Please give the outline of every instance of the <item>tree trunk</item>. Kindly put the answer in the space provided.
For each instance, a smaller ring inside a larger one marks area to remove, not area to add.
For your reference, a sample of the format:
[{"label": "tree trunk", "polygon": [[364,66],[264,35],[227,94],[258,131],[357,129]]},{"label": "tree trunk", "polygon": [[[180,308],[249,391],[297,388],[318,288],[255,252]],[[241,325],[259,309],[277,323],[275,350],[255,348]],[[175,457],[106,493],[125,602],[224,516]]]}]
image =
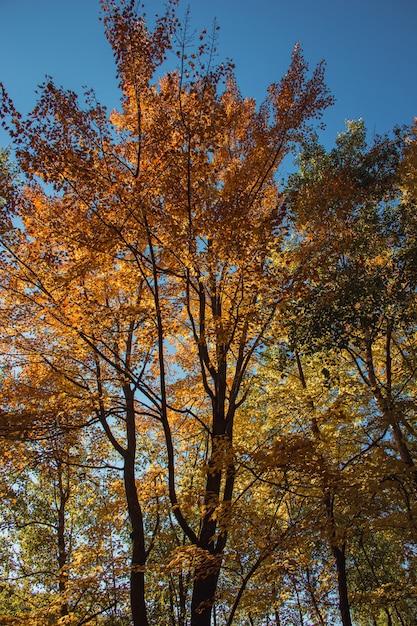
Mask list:
[{"label": "tree trunk", "polygon": [[338,585],[339,605],[343,626],[352,626],[348,597],[347,577],[346,570],[346,562],[344,550],[336,546],[332,546],[332,552],[335,559],[337,572]]},{"label": "tree trunk", "polygon": [[66,598],[68,581],[67,564],[67,555],[65,535],[65,510],[69,495],[68,489],[65,488],[62,464],[62,460],[57,458],[58,487],[59,493],[58,522],[57,530],[58,552],[59,578],[58,583],[60,599],[61,599],[60,608],[60,616],[65,618],[69,613],[68,603]]},{"label": "tree trunk", "polygon": [[137,491],[135,476],[136,434],[133,392],[127,384],[124,388],[126,403],[126,420],[127,450],[124,456],[124,481],[129,517],[131,525],[132,553],[130,580],[130,593],[132,617],[134,626],[149,626],[145,597],[145,567],[147,556],[145,546],[145,537],[142,513]]},{"label": "tree trunk", "polygon": [[129,517],[132,529],[131,535],[132,543],[132,553],[130,583],[130,593],[132,617],[134,626],[149,626],[147,616],[147,612],[145,600],[145,571],[146,555],[143,524],[143,519],[140,505],[138,500],[134,474],[132,467],[133,463],[129,459],[125,459],[124,476],[125,488],[128,505]]},{"label": "tree trunk", "polygon": [[[191,626],[210,626],[213,607],[217,585],[221,567],[222,555],[227,539],[227,533],[225,528],[215,541],[214,537],[219,533],[218,522],[213,514],[220,501],[224,504],[230,501],[233,488],[235,472],[233,463],[229,460],[223,465],[223,454],[228,454],[228,448],[231,444],[229,438],[225,439],[225,422],[223,415],[221,420],[214,420],[217,433],[213,437],[211,458],[209,462],[205,493],[205,514],[203,518],[200,531],[198,547],[207,552],[207,559],[195,569],[191,610]],[[222,479],[225,475],[224,487],[222,491]],[[222,499],[219,497],[222,492]]]},{"label": "tree trunk", "polygon": [[328,540],[330,549],[335,561],[337,573],[337,580],[339,601],[339,605],[343,626],[352,626],[349,605],[346,566],[346,559],[345,554],[346,544],[337,539],[336,524],[333,509],[333,501],[329,492],[327,492],[324,499],[324,503],[329,524],[329,536]]},{"label": "tree trunk", "polygon": [[196,571],[193,592],[191,608],[191,626],[210,626],[214,600],[220,570],[219,566],[216,571],[207,576],[204,575],[204,571]]},{"label": "tree trunk", "polygon": [[281,626],[281,622],[279,612],[279,608],[275,606],[274,611],[275,625],[277,626]]},{"label": "tree trunk", "polygon": [[[220,569],[220,565],[215,565],[216,558],[215,554],[216,548],[213,538],[216,532],[217,523],[213,516],[213,512],[218,503],[221,485],[221,472],[213,468],[210,461],[206,485],[205,507],[206,511],[202,523],[199,538],[199,547],[209,553],[206,563],[203,563],[196,568],[193,589],[191,608],[191,626],[210,626],[212,610]],[[213,445],[214,452],[212,458],[215,453],[215,442]]]}]

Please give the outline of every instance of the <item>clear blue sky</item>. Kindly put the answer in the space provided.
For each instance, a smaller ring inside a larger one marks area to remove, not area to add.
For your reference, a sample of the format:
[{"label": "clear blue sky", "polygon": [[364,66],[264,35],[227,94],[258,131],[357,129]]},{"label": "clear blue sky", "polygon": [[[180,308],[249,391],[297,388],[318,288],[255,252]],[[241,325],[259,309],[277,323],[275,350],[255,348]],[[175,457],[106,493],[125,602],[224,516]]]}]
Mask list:
[{"label": "clear blue sky", "polygon": [[[344,126],[344,120],[363,117],[369,132],[384,133],[397,124],[410,124],[417,115],[417,0],[210,0],[180,0],[179,17],[183,16],[189,3],[193,26],[198,31],[205,27],[209,29],[215,17],[221,28],[219,35],[219,60],[228,57],[235,62],[237,76],[243,95],[263,99],[269,83],[280,79],[288,66],[294,42],[300,41],[311,68],[323,58],[327,63],[327,83],[336,99],[336,104],[324,114],[327,129],[321,136],[325,143],[332,144],[336,135]],[[101,102],[111,108],[117,108],[118,98],[111,50],[104,36],[102,24],[98,21],[99,7],[98,0],[0,0],[0,77],[21,112],[26,113],[34,106],[36,86],[48,75],[52,75],[57,83],[77,91],[84,85],[94,87]],[[151,16],[164,4],[161,0],[145,0],[147,14]],[[1,131],[0,145],[8,144],[7,136]]]}]

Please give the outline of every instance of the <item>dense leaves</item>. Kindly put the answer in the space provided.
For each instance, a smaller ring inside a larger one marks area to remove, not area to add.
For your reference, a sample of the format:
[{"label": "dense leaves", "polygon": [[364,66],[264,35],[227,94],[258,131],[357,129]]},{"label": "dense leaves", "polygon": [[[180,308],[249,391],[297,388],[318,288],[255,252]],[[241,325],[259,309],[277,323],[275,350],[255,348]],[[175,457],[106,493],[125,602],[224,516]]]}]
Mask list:
[{"label": "dense leaves", "polygon": [[[415,135],[399,131],[368,146],[363,122],[350,122],[329,153],[317,142],[312,124],[332,101],[325,85],[322,63],[311,74],[297,45],[285,78],[270,87],[261,105],[240,95],[231,64],[213,65],[215,38],[203,32],[190,55],[189,23],[179,24],[172,1],[151,29],[132,3],[102,1],[102,16],[107,37],[113,48],[121,91],[121,109],[108,113],[89,90],[81,98],[47,80],[39,88],[39,102],[25,121],[3,88],[1,114],[14,142],[22,180],[19,184],[5,154],[1,159],[2,209],[1,355],[2,361],[0,424],[4,449],[1,462],[4,517],[0,601],[4,624],[168,624],[172,625],[333,623],[408,624],[416,608],[415,565],[415,371]],[[277,181],[277,168],[296,145],[301,146],[298,171],[282,190]]]}]

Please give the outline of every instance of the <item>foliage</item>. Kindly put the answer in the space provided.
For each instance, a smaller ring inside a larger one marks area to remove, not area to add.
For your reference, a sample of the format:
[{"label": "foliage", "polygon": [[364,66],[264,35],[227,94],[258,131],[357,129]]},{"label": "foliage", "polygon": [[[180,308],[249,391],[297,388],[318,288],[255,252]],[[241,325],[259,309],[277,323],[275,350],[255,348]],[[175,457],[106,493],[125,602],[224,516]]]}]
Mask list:
[{"label": "foliage", "polygon": [[[102,19],[114,52],[121,91],[121,108],[108,114],[90,90],[81,98],[47,80],[39,89],[39,103],[24,120],[3,88],[2,118],[14,141],[23,183],[13,178],[6,156],[2,157],[2,226],[1,340],[2,367],[0,423],[5,450],[1,462],[4,515],[0,606],[4,623],[126,625],[129,601],[133,624],[165,623],[174,626],[269,624],[344,623],[408,623],[415,610],[415,453],[416,268],[413,182],[415,134],[406,139],[402,130],[368,145],[363,122],[350,122],[329,153],[319,144],[311,124],[332,101],[325,85],[323,64],[310,73],[297,45],[285,78],[271,85],[261,105],[240,95],[231,63],[213,65],[215,36],[204,33],[190,54],[189,21],[179,24],[172,1],[151,29],[132,3],[102,1]],[[277,182],[277,170],[284,157],[300,144],[299,170],[282,190]]]}]

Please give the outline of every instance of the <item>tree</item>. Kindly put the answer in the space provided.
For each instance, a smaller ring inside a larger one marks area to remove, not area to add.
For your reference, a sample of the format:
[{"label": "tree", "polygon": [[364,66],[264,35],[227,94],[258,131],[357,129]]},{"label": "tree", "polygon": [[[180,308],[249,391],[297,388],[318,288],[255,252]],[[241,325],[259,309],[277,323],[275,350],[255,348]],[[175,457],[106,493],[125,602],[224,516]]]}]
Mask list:
[{"label": "tree", "polygon": [[[334,239],[315,248],[320,256],[326,253],[328,262],[320,265],[310,292],[307,307],[314,292],[315,300],[314,312],[301,332],[313,342],[327,338],[347,353],[360,374],[363,382],[371,389],[385,423],[390,425],[399,455],[405,464],[412,468],[413,462],[401,431],[402,410],[396,407],[394,383],[405,392],[402,381],[394,382],[393,378],[396,358],[402,375],[413,377],[413,369],[407,373],[407,353],[412,347],[413,295],[415,287],[414,261],[408,253],[411,233],[409,228],[404,228],[404,205],[395,201],[397,190],[394,180],[400,157],[398,141],[381,139],[369,151],[365,151],[363,124],[350,123],[348,132],[339,136],[339,146],[329,155],[325,155],[323,149],[317,159],[314,146],[307,158],[306,167],[295,181],[294,206],[300,220],[307,224],[305,236],[311,240],[309,232],[317,223],[318,208],[328,212],[329,222],[316,239],[315,245],[325,232],[334,234]],[[315,204],[317,186],[327,173],[331,178],[327,184],[336,188],[336,202],[321,189],[317,204]],[[315,254],[312,243],[305,248],[304,255]],[[377,346],[381,341],[386,344],[380,355]],[[323,294],[331,285],[331,299]]]},{"label": "tree", "polygon": [[[25,122],[3,92],[3,116],[16,144],[19,163],[29,181],[19,201],[19,218],[24,226],[14,242],[3,241],[9,267],[5,298],[14,301],[13,330],[7,338],[23,358],[31,356],[71,383],[70,396],[80,396],[91,414],[96,416],[123,463],[126,502],[132,529],[131,604],[134,624],[148,624],[144,576],[153,541],[146,545],[146,481],[139,492],[137,474],[142,477],[153,457],[146,456],[147,441],[163,440],[162,469],[173,517],[185,538],[184,551],[194,568],[191,625],[209,625],[233,514],[232,504],[237,472],[233,442],[234,427],[246,397],[246,380],[285,288],[271,261],[271,252],[282,244],[281,196],[274,175],[291,146],[310,135],[308,121],[319,116],[332,101],[324,84],[323,65],[319,65],[310,78],[299,47],[295,48],[287,76],[269,88],[267,97],[260,107],[240,95],[230,64],[213,67],[213,41],[202,39],[194,54],[187,56],[188,33],[178,23],[172,2],[151,32],[132,4],[101,2],[106,33],[115,53],[122,95],[122,110],[108,115],[88,91],[83,109],[75,94],[56,87],[50,78],[41,86],[39,103]],[[185,431],[193,433],[187,453],[202,470],[198,481],[188,488],[189,507],[177,471],[177,460],[185,443]],[[171,51],[174,36],[179,39],[178,67],[156,81],[155,76]],[[24,330],[29,315],[36,322],[29,336]]]},{"label": "tree", "polygon": [[5,553],[1,569],[0,613],[5,624],[21,623],[39,624],[52,623],[80,625],[105,616],[111,617],[114,624],[124,622],[116,620],[126,611],[125,577],[122,572],[122,564],[127,558],[125,550],[126,536],[124,515],[121,510],[119,490],[114,488],[120,480],[117,471],[109,466],[109,445],[98,427],[91,422],[88,435],[81,427],[82,411],[73,401],[66,402],[65,388],[60,377],[53,377],[50,371],[38,363],[35,388],[33,369],[20,367],[18,379],[14,381],[7,371],[2,384],[2,402],[8,407],[7,428],[2,429],[2,457],[0,463],[2,482],[2,526]]},{"label": "tree", "polygon": [[[297,286],[300,294],[293,298],[288,310],[289,343],[293,350],[304,355],[319,354],[324,360],[322,375],[330,388],[334,384],[338,393],[342,372],[347,373],[366,401],[357,422],[352,441],[360,432],[366,435],[361,444],[362,454],[379,460],[371,462],[368,483],[375,490],[370,501],[377,502],[386,516],[402,517],[396,529],[414,543],[415,521],[411,510],[415,501],[415,337],[415,290],[414,221],[407,196],[400,194],[398,172],[404,149],[404,140],[400,130],[391,138],[377,138],[372,146],[367,146],[364,126],[362,121],[348,123],[347,131],[339,135],[335,149],[328,153],[316,143],[309,144],[302,154],[300,171],[290,181],[288,196],[297,233],[297,251],[292,249],[294,263],[299,255]],[[342,360],[336,384],[325,359],[326,353],[337,353]],[[374,511],[365,523],[379,529],[385,524]],[[345,592],[345,623],[350,624],[349,603]],[[402,553],[398,567],[398,576],[408,559]],[[379,537],[372,549],[385,543],[386,537]],[[360,537],[369,535],[362,528]],[[398,487],[402,494],[398,502]]]}]

